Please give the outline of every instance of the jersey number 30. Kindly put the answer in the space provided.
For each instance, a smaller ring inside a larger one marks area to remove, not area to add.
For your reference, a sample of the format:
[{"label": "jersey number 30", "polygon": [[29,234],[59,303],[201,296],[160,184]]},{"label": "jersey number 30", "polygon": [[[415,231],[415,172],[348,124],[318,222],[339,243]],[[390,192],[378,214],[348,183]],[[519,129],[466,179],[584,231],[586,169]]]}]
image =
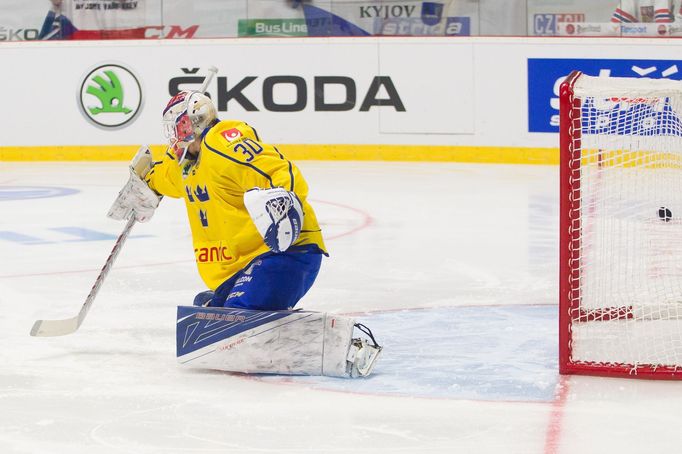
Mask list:
[{"label": "jersey number 30", "polygon": [[245,138],[244,140],[236,144],[233,148],[233,152],[237,153],[241,152],[242,154],[246,155],[246,162],[250,162],[259,154],[263,151],[263,147],[259,144],[251,139]]}]

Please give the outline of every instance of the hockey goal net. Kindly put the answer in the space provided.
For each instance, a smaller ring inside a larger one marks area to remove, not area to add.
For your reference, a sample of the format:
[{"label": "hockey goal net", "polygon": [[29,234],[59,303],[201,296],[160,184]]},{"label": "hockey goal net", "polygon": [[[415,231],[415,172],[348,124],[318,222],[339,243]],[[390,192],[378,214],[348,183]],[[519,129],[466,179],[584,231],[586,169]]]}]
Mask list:
[{"label": "hockey goal net", "polygon": [[561,180],[560,229],[560,372],[565,373],[671,379],[682,379],[682,82],[663,79],[647,79],[591,77],[574,71],[561,85],[560,94]]}]

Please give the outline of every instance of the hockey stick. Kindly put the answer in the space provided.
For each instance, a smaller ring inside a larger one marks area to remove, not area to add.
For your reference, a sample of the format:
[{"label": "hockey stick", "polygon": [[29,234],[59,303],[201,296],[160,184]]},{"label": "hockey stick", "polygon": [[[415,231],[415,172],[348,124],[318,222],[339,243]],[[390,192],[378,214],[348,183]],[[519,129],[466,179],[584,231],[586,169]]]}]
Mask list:
[{"label": "hockey stick", "polygon": [[[71,318],[56,320],[37,320],[34,324],[29,335],[36,337],[46,337],[61,336],[73,333],[80,327],[90,308],[104,280],[107,276],[112,266],[136,221],[135,216],[131,216],[123,230],[119,236],[111,252],[99,274],[78,314]],[[217,71],[216,67],[211,66],[202,86],[199,90],[203,93]]]},{"label": "hockey stick", "polygon": [[120,251],[136,221],[134,216],[130,217],[123,231],[118,238],[115,245],[105,263],[79,312],[75,317],[59,320],[37,320],[32,327],[30,334],[31,336],[44,337],[60,336],[70,334],[74,332],[80,327],[92,304],[102,284]]}]

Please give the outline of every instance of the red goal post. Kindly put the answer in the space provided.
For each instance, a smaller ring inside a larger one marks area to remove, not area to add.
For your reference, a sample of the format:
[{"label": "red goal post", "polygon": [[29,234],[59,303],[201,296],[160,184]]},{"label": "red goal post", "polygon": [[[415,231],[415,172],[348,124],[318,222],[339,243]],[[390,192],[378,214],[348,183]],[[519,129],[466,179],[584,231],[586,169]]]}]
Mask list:
[{"label": "red goal post", "polygon": [[560,280],[559,351],[560,373],[663,379],[682,379],[682,82],[665,79],[592,77],[574,70],[560,86]]}]

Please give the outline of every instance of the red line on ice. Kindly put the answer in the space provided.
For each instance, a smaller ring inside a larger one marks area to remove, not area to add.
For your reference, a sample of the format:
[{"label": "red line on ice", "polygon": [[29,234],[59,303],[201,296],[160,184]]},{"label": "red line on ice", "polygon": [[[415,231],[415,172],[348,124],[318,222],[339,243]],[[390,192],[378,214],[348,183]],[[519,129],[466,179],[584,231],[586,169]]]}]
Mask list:
[{"label": "red line on ice", "polygon": [[558,454],[560,446],[561,436],[564,420],[565,407],[570,388],[569,385],[569,380],[566,376],[560,375],[554,401],[552,404],[550,416],[545,438],[544,454]]}]

